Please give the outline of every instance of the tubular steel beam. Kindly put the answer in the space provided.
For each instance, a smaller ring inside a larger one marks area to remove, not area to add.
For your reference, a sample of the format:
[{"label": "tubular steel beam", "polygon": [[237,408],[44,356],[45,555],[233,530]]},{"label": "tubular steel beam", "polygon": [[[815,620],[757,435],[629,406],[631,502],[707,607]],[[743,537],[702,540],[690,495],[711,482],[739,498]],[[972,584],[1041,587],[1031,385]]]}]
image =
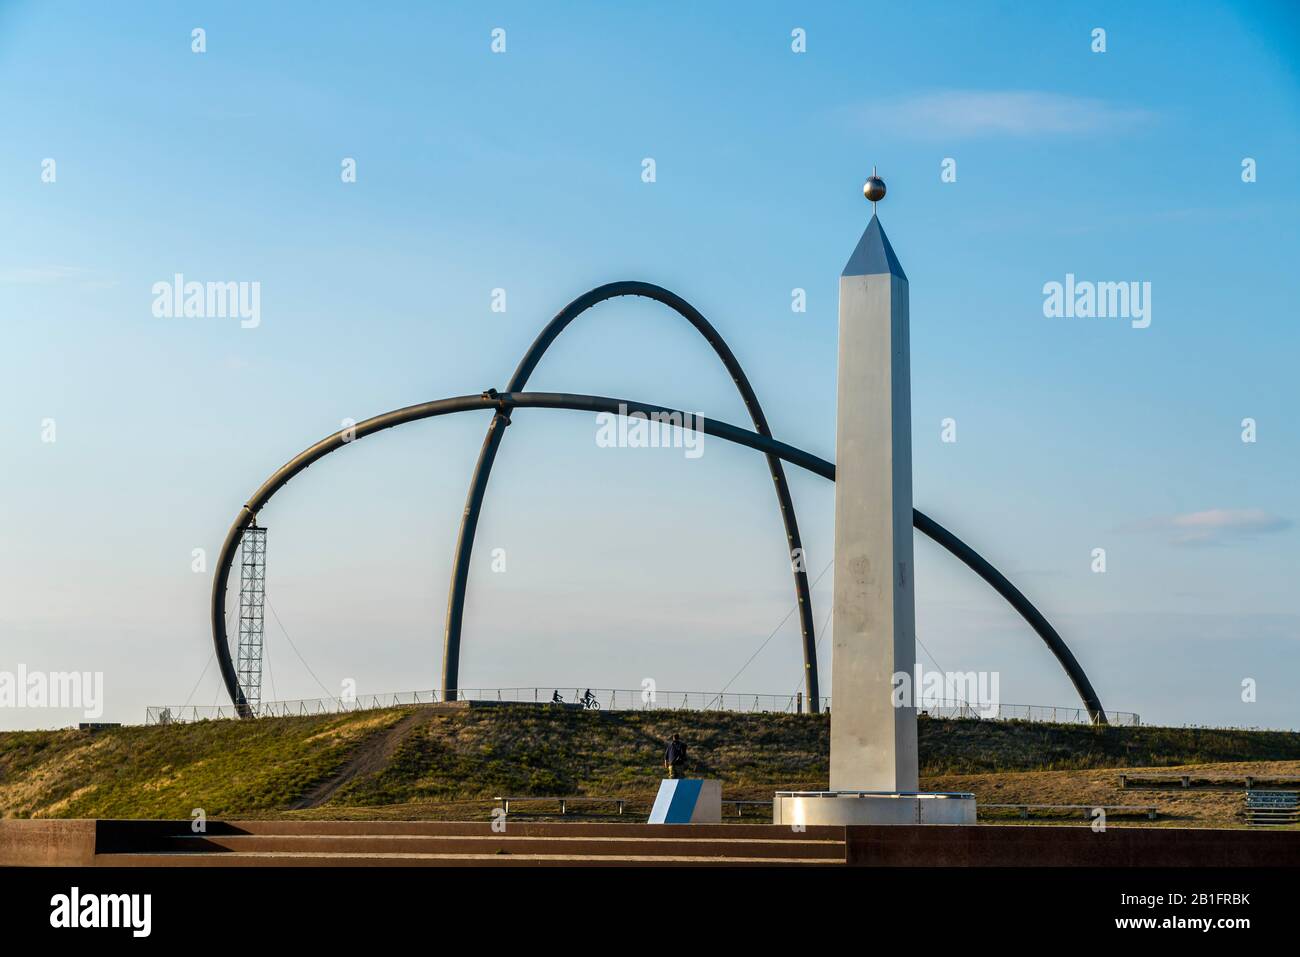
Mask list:
[{"label": "tubular steel beam", "polygon": [[216,656],[223,681],[238,713],[244,718],[253,715],[238,682],[236,671],[230,656],[225,617],[226,592],[235,552],[240,543],[244,530],[270,498],[291,479],[319,459],[355,440],[403,423],[455,412],[494,407],[494,400],[484,394],[477,396],[462,396],[407,407],[365,420],[356,425],[352,437],[341,431],[322,440],[296,456],[267,479],[242,508],[228,532],[218,556],[211,595],[210,614]]},{"label": "tubular steel beam", "polygon": [[1031,602],[1007,579],[973,549],[941,525],[918,510],[913,509],[913,526],[941,545],[979,575],[1021,615],[1050,649],[1066,672],[1087,709],[1094,724],[1108,724],[1104,709],[1090,681],[1066,644],[1053,627]]},{"label": "tubular steel beam", "polygon": [[[602,285],[585,293],[564,307],[541,332],[521,360],[507,386],[507,392],[520,393],[549,347],[571,322],[593,306],[610,299],[626,296],[644,297],[668,306],[682,316],[703,336],[721,360],[736,386],[757,433],[770,439],[771,433],[758,399],[736,357],[717,331],[696,308],[672,291],[650,283],[627,280]],[[446,701],[455,698],[458,687],[458,669],[464,608],[475,535],[492,467],[509,422],[509,410],[503,410],[490,422],[471,481],[459,531],[450,584],[444,636],[443,691]],[[766,455],[787,538],[787,555],[793,574],[803,647],[806,697],[811,711],[818,712],[820,700],[816,662],[815,629],[810,591],[796,514],[779,456]]]},{"label": "tubular steel beam", "polygon": [[[462,396],[407,407],[357,423],[350,441],[342,431],[320,441],[285,464],[258,489],[237,516],[219,553],[212,591],[211,620],[215,650],[223,681],[240,716],[253,715],[242,694],[230,653],[224,613],[226,589],[234,556],[245,528],[267,502],[288,481],[325,455],[368,435],[407,422],[470,410],[496,410],[498,415],[508,415],[513,408],[549,408],[591,412],[657,414],[685,416],[681,411],[637,401],[562,393],[496,393],[491,391],[475,396]],[[981,556],[944,527],[919,511],[914,509],[913,525],[962,561],[988,583],[1020,613],[1050,649],[1070,677],[1094,723],[1107,724],[1106,714],[1087,676],[1057,632],[1027,598]],[[692,416],[698,430],[775,457],[834,481],[835,466],[822,458],[774,439],[718,420]]]}]

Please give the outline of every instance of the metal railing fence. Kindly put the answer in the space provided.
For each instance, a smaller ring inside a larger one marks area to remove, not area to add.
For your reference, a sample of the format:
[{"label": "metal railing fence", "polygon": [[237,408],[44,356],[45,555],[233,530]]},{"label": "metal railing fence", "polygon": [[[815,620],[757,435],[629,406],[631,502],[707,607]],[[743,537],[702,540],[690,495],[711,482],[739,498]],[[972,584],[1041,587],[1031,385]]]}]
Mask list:
[{"label": "metal railing fence", "polygon": [[[794,714],[808,710],[802,693],[780,695],[766,694],[660,691],[648,689],[596,689],[538,687],[520,688],[458,689],[458,700],[518,703],[583,705],[593,710],[630,711],[663,710],[688,710]],[[255,717],[281,717],[320,715],[439,703],[445,700],[440,692],[431,690],[281,701],[263,701],[255,708]],[[1015,720],[1056,723],[1091,724],[1089,713],[1084,708],[1010,704],[984,704],[942,699],[923,702],[917,706],[918,715],[950,719]],[[234,705],[205,706],[183,705],[147,707],[146,725],[152,725],[238,718]],[[1140,726],[1140,716],[1131,712],[1111,711],[1106,714],[1111,725]],[[831,698],[820,698],[821,711],[831,709]]]}]

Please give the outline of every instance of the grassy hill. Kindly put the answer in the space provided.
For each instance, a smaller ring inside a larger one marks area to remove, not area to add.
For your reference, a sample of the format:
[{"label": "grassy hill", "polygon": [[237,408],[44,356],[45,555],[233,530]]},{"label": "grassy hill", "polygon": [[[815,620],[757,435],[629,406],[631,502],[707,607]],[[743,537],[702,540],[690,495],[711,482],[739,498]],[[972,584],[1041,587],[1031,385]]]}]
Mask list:
[{"label": "grassy hill", "polygon": [[[675,731],[690,744],[694,775],[721,778],[726,796],[768,798],[774,789],[825,789],[830,724],[825,716],[688,712],[589,712],[524,706],[447,712],[428,708],[404,708],[339,715],[112,729],[93,733],[74,730],[0,733],[0,817],[189,817],[195,807],[213,816],[308,813],[320,816],[378,816],[393,808],[411,807],[428,816],[483,816],[486,800],[497,794],[559,794],[624,795],[648,802],[657,787],[664,740]],[[1160,728],[1092,728],[1084,726],[923,719],[920,723],[922,773],[930,787],[982,780],[980,791],[1017,778],[1048,780],[1025,772],[1090,772],[1095,786],[1099,769],[1255,761],[1300,761],[1300,733]],[[996,800],[1020,800],[1001,792]]]}]

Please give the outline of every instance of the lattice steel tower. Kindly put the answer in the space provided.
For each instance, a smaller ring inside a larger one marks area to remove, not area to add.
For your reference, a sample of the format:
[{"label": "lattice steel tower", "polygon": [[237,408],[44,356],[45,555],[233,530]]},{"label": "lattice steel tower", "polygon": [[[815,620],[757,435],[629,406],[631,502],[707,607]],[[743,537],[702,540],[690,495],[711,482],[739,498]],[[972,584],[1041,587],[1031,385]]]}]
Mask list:
[{"label": "lattice steel tower", "polygon": [[246,699],[254,714],[258,713],[261,695],[265,597],[266,529],[253,524],[244,531],[241,547],[240,608],[238,658],[237,673]]}]

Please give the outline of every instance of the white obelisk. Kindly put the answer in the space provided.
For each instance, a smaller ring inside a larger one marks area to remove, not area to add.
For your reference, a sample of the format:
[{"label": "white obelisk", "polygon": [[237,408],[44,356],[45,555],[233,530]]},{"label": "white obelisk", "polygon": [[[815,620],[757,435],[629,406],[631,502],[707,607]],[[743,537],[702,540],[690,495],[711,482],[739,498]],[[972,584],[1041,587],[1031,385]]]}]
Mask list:
[{"label": "white obelisk", "polygon": [[[894,698],[894,673],[912,674],[915,662],[915,627],[908,281],[875,213],[840,277],[835,514],[832,707],[830,765],[830,790],[917,791],[918,767],[916,716],[910,697],[900,705]],[[873,174],[864,191],[873,202],[884,196],[884,184]]]},{"label": "white obelisk", "polygon": [[[872,172],[863,193],[873,203],[873,216],[840,277],[835,522],[835,570],[829,791],[775,793],[773,822],[798,828],[814,825],[976,824],[976,800],[970,793],[919,793],[917,726],[910,685],[915,663],[915,628],[908,281],[874,211],[874,204],[885,195],[885,184]],[[895,674],[907,675],[906,695],[895,696]]]}]

